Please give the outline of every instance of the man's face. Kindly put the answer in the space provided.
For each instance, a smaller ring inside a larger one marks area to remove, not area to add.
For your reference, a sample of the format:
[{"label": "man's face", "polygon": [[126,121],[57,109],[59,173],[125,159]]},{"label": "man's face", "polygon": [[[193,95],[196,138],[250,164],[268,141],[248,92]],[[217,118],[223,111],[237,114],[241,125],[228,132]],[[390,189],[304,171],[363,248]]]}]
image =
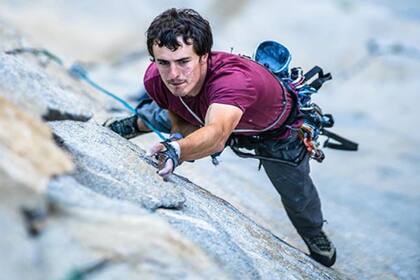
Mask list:
[{"label": "man's face", "polygon": [[183,42],[182,37],[178,37],[178,41],[180,42],[180,47],[173,51],[164,46],[160,47],[156,44],[153,45],[153,52],[158,71],[164,83],[173,95],[182,97],[185,96],[194,96],[199,93],[204,82],[207,69],[207,63],[208,53],[200,57],[195,52],[192,44],[188,45]]}]

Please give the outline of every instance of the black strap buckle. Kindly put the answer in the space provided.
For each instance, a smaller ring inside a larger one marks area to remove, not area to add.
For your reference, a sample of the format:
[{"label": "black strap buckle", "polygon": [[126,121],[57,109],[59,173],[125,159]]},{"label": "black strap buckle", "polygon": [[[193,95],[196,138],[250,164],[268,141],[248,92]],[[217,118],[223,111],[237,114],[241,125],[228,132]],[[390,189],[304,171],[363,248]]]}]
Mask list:
[{"label": "black strap buckle", "polygon": [[321,67],[317,66],[314,66],[313,68],[306,73],[304,75],[304,82],[306,82],[311,79],[311,78],[317,74],[318,74],[318,78],[308,85],[316,90],[319,90],[325,82],[332,79],[332,75],[329,73],[324,74],[324,73]]}]

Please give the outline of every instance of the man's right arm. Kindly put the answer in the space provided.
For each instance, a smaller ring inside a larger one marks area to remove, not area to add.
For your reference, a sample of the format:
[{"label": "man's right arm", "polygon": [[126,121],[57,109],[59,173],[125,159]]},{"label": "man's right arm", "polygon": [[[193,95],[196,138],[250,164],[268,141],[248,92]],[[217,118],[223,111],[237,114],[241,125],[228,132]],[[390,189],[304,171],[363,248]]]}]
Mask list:
[{"label": "man's right arm", "polygon": [[219,104],[215,103],[210,105],[206,115],[206,125],[200,128],[189,125],[187,125],[173,114],[175,125],[172,132],[184,132],[186,137],[169,143],[165,142],[161,142],[156,144],[149,150],[148,155],[157,155],[160,167],[158,172],[163,178],[167,178],[182,161],[194,160],[222,151],[228,138],[238,123],[243,113],[240,109],[232,105]]}]

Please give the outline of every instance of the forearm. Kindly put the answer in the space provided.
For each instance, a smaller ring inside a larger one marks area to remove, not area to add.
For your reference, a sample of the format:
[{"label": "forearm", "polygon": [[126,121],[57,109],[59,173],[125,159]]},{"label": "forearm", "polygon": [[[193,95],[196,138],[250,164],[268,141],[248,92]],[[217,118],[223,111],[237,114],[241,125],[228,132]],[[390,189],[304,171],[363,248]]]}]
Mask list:
[{"label": "forearm", "polygon": [[[225,143],[232,132],[237,125],[243,113],[240,109],[232,105],[218,104],[215,103],[210,105],[206,113],[205,126],[200,128],[189,134],[184,134],[186,137],[177,141],[180,148],[180,157],[181,161],[190,160],[194,160],[208,156],[223,150],[225,146]],[[182,121],[179,117],[174,120],[179,122],[175,126],[179,125]]]},{"label": "forearm", "polygon": [[181,149],[181,161],[190,160],[194,160],[208,156],[215,153],[223,150],[226,141],[229,136],[224,134],[223,130],[214,125],[209,125],[201,128],[192,133],[185,138],[178,141]]}]

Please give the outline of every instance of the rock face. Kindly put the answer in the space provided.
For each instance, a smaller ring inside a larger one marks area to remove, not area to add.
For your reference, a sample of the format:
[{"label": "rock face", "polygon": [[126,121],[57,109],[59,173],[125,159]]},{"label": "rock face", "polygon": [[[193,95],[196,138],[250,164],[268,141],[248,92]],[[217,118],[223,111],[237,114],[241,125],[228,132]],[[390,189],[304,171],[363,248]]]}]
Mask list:
[{"label": "rock face", "polygon": [[54,144],[50,128],[39,119],[23,112],[10,102],[0,96],[0,229],[3,235],[0,239],[1,257],[0,270],[5,279],[28,279],[37,274],[36,261],[36,248],[28,236],[28,232],[37,230],[22,214],[24,210],[29,216],[32,212],[37,215],[43,215],[47,207],[47,184],[51,176],[70,171],[73,165],[69,157]]},{"label": "rock face", "polygon": [[[60,279],[75,272],[94,267],[99,263],[106,262],[91,273],[85,275],[96,279],[118,279],[122,277],[126,279],[152,279],[173,278],[208,279],[214,277],[221,279],[227,278],[225,273],[196,245],[184,237],[158,217],[132,203],[105,197],[80,184],[72,176],[62,176],[50,181],[48,195],[49,199],[58,209],[56,215],[50,219],[48,226],[37,242],[44,248],[53,248],[49,250],[43,250],[44,264],[43,270],[48,271],[52,279]],[[67,252],[71,260],[56,261],[62,256],[62,248],[71,243]]]},{"label": "rock face", "polygon": [[6,182],[12,182],[22,186],[35,193],[40,194],[45,193],[45,187],[50,177],[71,170],[72,168],[72,163],[67,155],[54,144],[50,128],[40,120],[21,111],[17,107],[7,100],[0,96],[0,154],[2,155],[0,159],[0,170],[4,184],[2,184],[3,189],[10,185]]},{"label": "rock face", "polygon": [[144,158],[144,152],[130,142],[110,131],[92,122],[84,123],[73,121],[57,121],[50,123],[59,144],[72,154],[77,170],[72,176],[77,182],[90,189],[111,198],[125,201],[148,210],[155,211],[156,218],[161,217],[190,240],[199,245],[231,278],[262,279],[285,279],[289,278],[302,279],[306,277],[313,279],[322,279],[324,274],[333,278],[338,276],[314,262],[297,250],[292,248],[244,216],[229,204],[181,177],[172,176],[170,182],[164,183],[155,173],[155,168],[148,164],[148,160]]},{"label": "rock face", "polygon": [[154,210],[158,208],[180,208],[185,201],[184,196],[180,188],[170,183],[166,183],[156,174],[156,170],[144,161],[144,153],[138,147],[109,130],[94,123],[85,123],[73,121],[58,121],[50,123],[58,143],[70,152],[76,165],[76,170],[74,177],[82,184],[97,192],[114,199],[130,201],[149,210]]},{"label": "rock face", "polygon": [[74,277],[97,279],[342,279],[339,274],[318,264],[245,216],[228,203],[184,178],[173,174],[166,183],[157,175],[154,163],[144,155],[144,150],[96,123],[98,110],[92,99],[81,97],[82,88],[61,86],[61,70],[55,76],[53,71],[48,72],[28,58],[0,53],[0,227],[2,234],[0,241],[0,270],[5,279],[70,279]]},{"label": "rock face", "polygon": [[39,68],[26,62],[22,58],[12,55],[0,54],[0,87],[8,93],[7,97],[26,110],[35,111],[42,114],[43,118],[47,120],[70,119],[85,121],[92,117],[92,113],[87,98],[79,96],[72,92],[61,88],[58,84]]}]

